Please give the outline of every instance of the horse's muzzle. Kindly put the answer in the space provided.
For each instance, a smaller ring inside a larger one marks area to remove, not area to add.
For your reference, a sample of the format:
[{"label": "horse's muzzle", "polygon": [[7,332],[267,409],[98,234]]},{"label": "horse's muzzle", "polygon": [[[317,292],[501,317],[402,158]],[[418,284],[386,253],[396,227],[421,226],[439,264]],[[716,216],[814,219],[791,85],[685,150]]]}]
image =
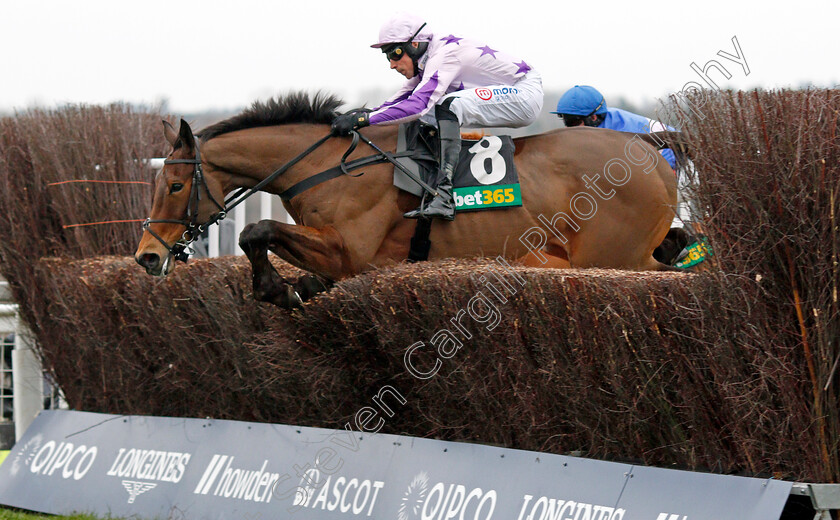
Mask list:
[{"label": "horse's muzzle", "polygon": [[144,253],[135,257],[136,262],[145,269],[148,274],[155,276],[166,275],[163,271],[160,255],[156,253]]}]

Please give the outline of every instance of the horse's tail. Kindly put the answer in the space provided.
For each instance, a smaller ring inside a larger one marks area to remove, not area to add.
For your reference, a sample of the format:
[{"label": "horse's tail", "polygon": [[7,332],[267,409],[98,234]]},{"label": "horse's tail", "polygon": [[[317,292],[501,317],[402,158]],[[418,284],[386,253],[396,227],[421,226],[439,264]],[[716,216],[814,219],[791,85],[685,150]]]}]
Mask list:
[{"label": "horse's tail", "polygon": [[677,158],[678,165],[684,165],[688,160],[692,158],[693,152],[687,137],[684,133],[676,131],[661,131],[657,132],[652,132],[648,134],[642,133],[634,134],[638,137],[658,150],[668,148],[674,151]]},{"label": "horse's tail", "polygon": [[658,131],[660,132],[642,133],[635,134],[641,139],[651,145],[658,150],[668,148],[672,149],[675,153],[680,153],[690,157],[692,151],[687,136],[681,132],[675,131]]}]

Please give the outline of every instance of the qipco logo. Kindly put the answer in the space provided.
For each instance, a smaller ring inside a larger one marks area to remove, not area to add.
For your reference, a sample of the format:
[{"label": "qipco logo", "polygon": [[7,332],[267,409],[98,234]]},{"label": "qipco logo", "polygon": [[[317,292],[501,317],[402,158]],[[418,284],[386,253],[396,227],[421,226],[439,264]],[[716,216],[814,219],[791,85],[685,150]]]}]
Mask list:
[{"label": "qipco logo", "polygon": [[29,467],[35,456],[39,451],[43,442],[43,435],[39,433],[26,442],[15,457],[10,470],[11,475],[15,477],[23,467]]},{"label": "qipco logo", "polygon": [[32,460],[30,467],[32,473],[51,476],[58,471],[62,478],[67,479],[71,477],[75,480],[79,480],[84,477],[91,467],[97,455],[97,446],[88,447],[84,445],[76,446],[71,443],[62,442],[58,444],[54,441],[49,441],[40,449]]}]

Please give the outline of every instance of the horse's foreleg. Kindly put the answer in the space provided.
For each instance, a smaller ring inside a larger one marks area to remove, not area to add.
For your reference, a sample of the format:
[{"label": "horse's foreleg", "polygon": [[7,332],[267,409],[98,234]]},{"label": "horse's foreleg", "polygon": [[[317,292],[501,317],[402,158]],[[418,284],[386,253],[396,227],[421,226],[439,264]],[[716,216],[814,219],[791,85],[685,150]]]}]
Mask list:
[{"label": "horse's foreleg", "polygon": [[[340,235],[330,227],[323,229],[293,225],[268,220],[264,220],[257,223],[246,226],[240,236],[239,243],[251,262],[253,271],[253,287],[255,299],[272,303],[285,308],[297,307],[312,296],[329,289],[332,285],[332,281],[352,274],[348,255]],[[282,278],[273,267],[267,257],[268,249],[295,266],[313,272],[317,276],[305,275],[293,283]]]},{"label": "horse's foreleg", "polygon": [[282,308],[289,309],[301,306],[303,301],[295,289],[286,279],[282,278],[270,262],[267,255],[268,249],[267,243],[256,240],[243,240],[243,236],[250,226],[247,226],[240,236],[239,244],[252,264],[252,286],[254,298],[258,301],[272,303]]}]

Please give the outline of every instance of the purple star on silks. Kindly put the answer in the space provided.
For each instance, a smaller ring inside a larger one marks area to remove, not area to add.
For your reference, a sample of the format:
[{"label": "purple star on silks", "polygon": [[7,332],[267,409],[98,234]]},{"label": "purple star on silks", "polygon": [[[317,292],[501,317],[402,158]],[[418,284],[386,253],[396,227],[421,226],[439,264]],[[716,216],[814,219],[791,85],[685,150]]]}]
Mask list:
[{"label": "purple star on silks", "polygon": [[454,44],[460,45],[458,42],[464,38],[461,38],[455,37],[454,35],[450,34],[451,35],[441,38],[441,40],[446,42],[447,45],[451,43],[456,43]]},{"label": "purple star on silks", "polygon": [[482,52],[480,56],[479,57],[486,55],[484,54],[488,54],[490,55],[494,58],[496,58],[495,53],[499,51],[490,48],[487,44],[483,47],[478,47]]},{"label": "purple star on silks", "polygon": [[519,67],[515,74],[517,74],[523,72],[527,73],[527,72],[531,70],[531,68],[524,60],[519,63],[515,63],[513,64]]},{"label": "purple star on silks", "polygon": [[463,82],[461,82],[458,87],[457,90],[457,91],[461,91],[464,90],[465,87]]}]

